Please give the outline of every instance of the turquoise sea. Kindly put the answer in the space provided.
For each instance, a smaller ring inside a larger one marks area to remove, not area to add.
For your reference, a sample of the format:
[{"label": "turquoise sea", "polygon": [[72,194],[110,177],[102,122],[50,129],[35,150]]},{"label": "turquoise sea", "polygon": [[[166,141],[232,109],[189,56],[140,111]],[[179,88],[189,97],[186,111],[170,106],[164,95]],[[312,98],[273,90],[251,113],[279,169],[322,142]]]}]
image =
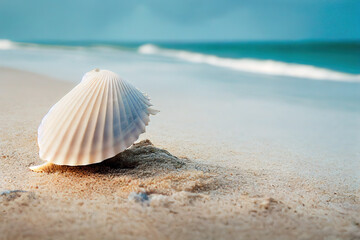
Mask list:
[{"label": "turquoise sea", "polygon": [[[150,42],[144,43],[85,42],[35,42],[29,43],[0,40],[0,66],[16,68],[48,75],[61,80],[80,82],[83,74],[95,68],[102,68],[114,71],[151,96],[154,104],[161,112],[150,124],[149,135],[155,138],[159,131],[169,136],[168,141],[176,142],[177,138],[188,139],[191,144],[198,142],[208,142],[214,152],[227,147],[239,152],[246,151],[263,154],[257,157],[257,165],[269,170],[281,166],[282,170],[325,179],[331,179],[359,189],[360,183],[360,42],[235,42],[213,43],[172,43]],[[232,159],[251,167],[251,160],[241,158],[241,153]]]}]

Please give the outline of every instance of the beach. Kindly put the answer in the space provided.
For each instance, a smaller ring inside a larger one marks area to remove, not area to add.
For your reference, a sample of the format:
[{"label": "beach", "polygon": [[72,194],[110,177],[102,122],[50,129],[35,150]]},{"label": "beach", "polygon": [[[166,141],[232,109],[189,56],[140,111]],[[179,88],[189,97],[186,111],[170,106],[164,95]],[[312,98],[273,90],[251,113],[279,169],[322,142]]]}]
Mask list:
[{"label": "beach", "polygon": [[[319,146],[315,149],[293,151],[290,144],[285,148],[282,142],[268,141],[255,135],[250,138],[235,138],[243,132],[245,136],[249,133],[240,128],[222,135],[220,126],[234,124],[240,120],[220,118],[229,112],[232,106],[224,103],[231,98],[231,94],[198,91],[197,83],[192,83],[194,87],[182,92],[183,99],[176,101],[165,101],[179,96],[176,84],[157,81],[134,83],[144,89],[148,89],[154,104],[162,112],[152,118],[149,126],[136,145],[111,160],[93,166],[77,167],[63,167],[49,173],[37,173],[30,171],[28,167],[44,162],[38,157],[37,128],[42,118],[52,105],[75,86],[74,82],[64,81],[60,73],[58,78],[37,73],[1,67],[0,72],[0,202],[0,239],[213,239],[360,239],[360,194],[358,184],[358,152],[350,150],[355,146],[345,144],[340,149],[342,154],[346,149],[353,161],[324,161],[330,158],[324,154],[322,158],[311,154],[329,146]],[[266,109],[272,104],[247,99],[236,106],[261,106]],[[168,85],[169,92],[161,94],[154,85],[163,87]],[[333,116],[329,108],[319,101],[324,110],[323,115]],[[178,111],[182,102],[188,112]],[[350,110],[347,114],[354,114],[354,121],[358,119],[357,113]],[[277,110],[288,109],[285,105],[278,105]],[[275,136],[269,129],[268,136]],[[217,116],[210,120],[211,113]],[[219,88],[229,88],[225,84]],[[359,139],[355,132],[354,139]],[[292,127],[290,123],[285,129]]]}]

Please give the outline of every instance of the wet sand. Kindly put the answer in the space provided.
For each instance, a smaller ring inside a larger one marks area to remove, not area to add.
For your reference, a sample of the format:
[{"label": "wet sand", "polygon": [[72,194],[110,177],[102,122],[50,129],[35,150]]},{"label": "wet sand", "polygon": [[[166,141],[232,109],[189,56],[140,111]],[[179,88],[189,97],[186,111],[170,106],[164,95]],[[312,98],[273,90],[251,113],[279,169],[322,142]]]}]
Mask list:
[{"label": "wet sand", "polygon": [[[96,165],[83,167],[62,167],[48,173],[34,173],[27,168],[43,162],[38,156],[37,137],[37,128],[42,118],[53,104],[73,87],[73,83],[64,82],[40,75],[12,69],[0,68],[0,235],[0,239],[360,239],[360,209],[359,190],[351,190],[291,173],[261,168],[256,160],[258,155],[226,149],[217,150],[211,140],[203,142],[192,139],[183,139],[184,133],[169,137],[167,132],[153,129],[142,137],[143,141],[112,159]],[[171,124],[163,123],[165,129],[173,128],[170,133],[178,131]],[[248,164],[242,164],[238,160],[239,155]],[[292,155],[288,154],[289,162]],[[248,167],[252,161],[253,167]]]}]

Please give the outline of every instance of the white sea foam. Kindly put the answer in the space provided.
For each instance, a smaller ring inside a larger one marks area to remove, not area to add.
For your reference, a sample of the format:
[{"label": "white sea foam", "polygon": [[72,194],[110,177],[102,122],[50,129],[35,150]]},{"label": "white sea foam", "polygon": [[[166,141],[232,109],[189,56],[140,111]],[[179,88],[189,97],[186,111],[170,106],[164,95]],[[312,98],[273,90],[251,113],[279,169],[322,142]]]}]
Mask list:
[{"label": "white sea foam", "polygon": [[351,74],[339,72],[323,68],[321,68],[309,65],[288,63],[271,60],[261,60],[244,58],[240,59],[224,58],[213,55],[209,55],[181,50],[165,49],[152,44],[144,44],[138,48],[138,52],[144,54],[152,54],[181,59],[187,61],[197,63],[202,63],[220,67],[228,68],[240,71],[247,72],[290,77],[305,78],[320,80],[345,81],[352,82],[360,82],[360,75]]},{"label": "white sea foam", "polygon": [[5,50],[14,49],[16,45],[17,44],[9,40],[5,39],[0,39],[0,50]]}]

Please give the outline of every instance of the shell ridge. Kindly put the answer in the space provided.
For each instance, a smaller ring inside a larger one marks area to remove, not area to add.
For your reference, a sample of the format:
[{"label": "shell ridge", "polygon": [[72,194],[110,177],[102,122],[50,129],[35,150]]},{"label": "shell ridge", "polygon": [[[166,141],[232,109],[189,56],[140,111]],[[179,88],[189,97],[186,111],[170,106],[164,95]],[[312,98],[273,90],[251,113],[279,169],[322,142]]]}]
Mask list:
[{"label": "shell ridge", "polygon": [[131,110],[132,110],[133,115],[135,115],[135,120],[138,116],[139,118],[139,111],[142,111],[142,108],[140,104],[134,97],[134,95],[132,91],[131,86],[129,87],[128,85],[124,84],[124,89],[126,93],[126,96],[128,96],[128,98],[132,106]]},{"label": "shell ridge", "polygon": [[140,101],[147,105],[151,105],[152,104],[148,101],[150,100],[146,98],[144,94],[145,93],[143,93],[138,89],[134,87],[130,84],[129,83],[127,84],[131,86],[131,89],[133,93],[134,94],[138,97]]},{"label": "shell ridge", "polygon": [[[77,151],[68,152],[69,155],[71,153],[72,156],[67,156],[65,157],[69,160],[67,161],[73,162],[77,159],[81,159],[81,146],[84,140],[85,133],[86,133],[91,116],[91,111],[88,110],[89,106],[93,106],[95,104],[96,98],[94,98],[94,95],[98,97],[99,92],[97,92],[93,94],[91,101],[88,102],[88,104],[83,106],[84,110],[81,117],[80,121],[77,124],[76,129],[78,132],[75,137],[75,133],[70,145],[73,149],[77,149]],[[99,81],[99,90],[100,90],[104,89],[102,85],[104,84]]]},{"label": "shell ridge", "polygon": [[[148,104],[149,103],[144,102],[143,96],[140,91],[132,86],[131,84],[127,83],[125,86],[127,87],[133,99],[137,104],[139,109],[142,111],[147,108]],[[140,101],[136,101],[135,96],[137,96]]]},{"label": "shell ridge", "polygon": [[[114,156],[118,153],[125,150],[128,146],[129,147],[126,141],[123,141],[127,138],[126,133],[124,134],[122,127],[121,129],[121,124],[119,121],[119,126],[120,132],[119,137],[119,141],[113,141],[113,144],[109,146],[104,147],[103,158],[106,159]],[[116,86],[114,90],[117,94],[116,98],[118,100],[120,99],[122,102],[122,98],[118,98],[118,96],[121,97],[123,92],[120,85],[121,83],[117,78],[114,85]],[[117,113],[121,115],[120,110],[119,112],[117,108]],[[118,118],[119,120],[122,118]],[[130,124],[132,123],[128,123],[126,124]],[[126,112],[123,113],[126,114]],[[119,104],[118,102],[116,103]]]},{"label": "shell ridge", "polygon": [[[108,106],[109,108],[108,99],[109,87],[111,79],[108,75],[105,81],[106,81],[106,86],[105,84],[106,89],[104,91],[106,94],[103,95],[102,101],[102,105],[100,109],[100,111],[98,115],[98,119],[97,124],[95,130],[96,137],[98,138],[97,144],[95,146],[96,155],[95,156],[96,160],[98,159],[102,159],[103,155],[104,154],[100,151],[104,148],[105,143],[104,140],[105,127],[107,114]],[[99,131],[98,129],[99,126]]]},{"label": "shell ridge", "polygon": [[[130,125],[130,121],[133,120],[133,116],[132,113],[128,113],[127,109],[128,110],[130,108],[128,100],[126,94],[120,81],[118,83],[117,81],[119,93],[120,101],[122,103],[123,107],[122,109],[124,114],[123,115],[125,116],[123,116],[126,120],[126,125]],[[123,124],[121,124],[121,128],[122,132],[126,129],[123,129]]]},{"label": "shell ridge", "polygon": [[133,108],[133,103],[132,105],[131,99],[128,98],[128,94],[121,81],[118,81],[117,84],[121,93],[120,96],[122,104],[123,102],[124,110],[124,114],[127,115],[131,115],[131,122],[129,122],[129,117],[127,116],[124,117],[127,119],[126,129],[122,127],[124,125],[121,125],[121,130],[122,133],[121,142],[125,143],[123,147],[121,148],[124,150],[130,146],[128,143],[129,135],[129,130],[130,132],[133,128],[133,125],[136,120],[136,117],[132,111],[130,113],[128,110]]},{"label": "shell ridge", "polygon": [[[143,120],[145,120],[145,125],[148,125],[149,119],[149,115],[151,114],[155,114],[159,111],[150,108],[149,106],[153,105],[149,102],[148,102],[143,103],[147,106],[143,106],[143,105],[139,107],[141,110],[142,111],[138,112],[139,117]],[[134,87],[130,84],[125,81],[126,82],[124,82],[127,87],[128,90],[134,94],[130,95],[134,98],[134,95],[140,96],[144,98],[143,94],[138,89]],[[135,100],[135,102],[137,102],[139,106],[141,104]]]},{"label": "shell ridge", "polygon": [[[149,107],[153,105],[149,102],[144,104],[147,106],[143,106],[141,109],[144,113],[145,111],[148,117],[150,114],[153,115],[157,114],[160,111],[153,109]],[[136,88],[130,88],[134,93],[135,91],[134,95],[136,93],[143,94]]]},{"label": "shell ridge", "polygon": [[[70,134],[76,132],[77,127],[73,126],[70,125],[74,123],[74,121],[76,126],[81,123],[82,116],[86,111],[87,107],[95,102],[94,96],[98,95],[101,89],[101,82],[96,82],[97,84],[92,88],[86,88],[89,90],[89,94],[85,96],[82,102],[78,103],[78,107],[76,111],[74,111],[69,114],[67,124],[64,126],[62,126],[62,129],[66,129],[62,135],[58,135],[59,140],[56,148],[57,150],[55,154],[60,156],[64,156],[60,154],[60,153],[66,150],[71,146],[70,144],[73,138],[79,137],[78,135]],[[66,155],[62,159],[58,159],[52,163],[63,165],[72,165],[72,161],[71,157]],[[65,145],[60,149],[59,144]],[[87,105],[84,104],[88,98]]]},{"label": "shell ridge", "polygon": [[[82,141],[81,147],[83,150],[81,154],[80,161],[78,162],[82,163],[84,160],[84,154],[85,156],[87,155],[91,156],[91,148],[93,143],[92,140],[94,137],[96,129],[96,125],[99,118],[99,112],[101,107],[99,101],[100,98],[101,100],[104,94],[103,90],[101,93],[96,96],[95,104],[94,105],[91,111],[91,112],[90,116],[94,116],[96,112],[96,117],[94,117],[95,121],[89,121],[90,126],[88,124],[87,130],[83,138],[84,141]],[[87,161],[95,163],[92,159]],[[104,83],[105,85],[105,81],[101,81],[103,85]]]},{"label": "shell ridge", "polygon": [[128,142],[127,144],[129,148],[139,137],[141,133],[145,132],[145,128],[144,124],[140,118],[138,118],[137,121],[134,122],[135,127],[132,129],[134,130],[129,133],[130,136],[128,138]]},{"label": "shell ridge", "polygon": [[[49,114],[53,109],[57,109],[59,103],[63,103],[67,104],[73,102],[70,96],[74,95],[77,96],[75,93],[79,92],[81,89],[79,85],[78,85],[73,89],[70,92],[64,96],[53,105],[48,112]],[[53,118],[57,118],[61,113],[61,111],[56,112],[58,113],[51,115],[47,114],[45,115],[50,117],[49,119]],[[66,109],[63,109],[63,111],[66,111]],[[79,95],[78,97],[80,97]]]},{"label": "shell ridge", "polygon": [[150,99],[149,99],[144,95],[147,95],[142,92],[137,88],[131,85],[130,83],[126,82],[125,83],[126,85],[131,86],[131,89],[134,94],[145,104],[148,105],[153,105],[150,103]]},{"label": "shell ridge", "polygon": [[105,138],[104,145],[105,146],[104,149],[105,153],[103,154],[103,158],[106,158],[107,154],[108,155],[116,154],[111,150],[112,148],[110,149],[110,153],[109,150],[109,146],[112,147],[111,145],[113,144],[110,143],[114,142],[114,138],[115,140],[113,133],[114,133],[113,126],[113,119],[114,105],[113,98],[114,100],[113,92],[113,88],[114,80],[112,79],[110,84],[109,85],[109,89],[108,91],[110,96],[109,97],[107,101],[108,101],[108,105],[106,114],[107,118],[106,120],[107,122],[107,128],[105,129],[103,138]]},{"label": "shell ridge", "polygon": [[125,130],[125,134],[127,135],[129,131],[131,131],[133,126],[132,123],[135,122],[138,116],[136,110],[136,108],[133,102],[132,101],[131,95],[127,90],[125,85],[124,84],[120,84],[123,90],[124,95],[122,97],[127,103],[127,108],[126,106],[125,111],[126,115],[130,115],[131,117],[131,122],[127,125]]},{"label": "shell ridge", "polygon": [[[132,144],[139,136],[141,131],[145,130],[145,126],[143,122],[144,116],[147,116],[147,114],[144,110],[147,108],[141,105],[135,98],[135,94],[133,90],[137,90],[129,84],[124,84],[123,86],[127,96],[132,105],[134,110],[133,115],[135,115],[135,117],[133,120],[132,124],[128,126],[126,139],[124,140],[127,142],[126,146],[128,147],[132,145]],[[141,129],[140,131],[138,130]]]},{"label": "shell ridge", "polygon": [[153,104],[151,104],[148,102],[141,102],[136,101],[135,96],[135,95],[140,97],[138,98],[141,99],[140,95],[141,96],[143,97],[142,93],[136,88],[135,88],[130,84],[128,82],[128,86],[129,90],[132,94],[131,96],[132,96],[134,100],[137,104],[138,106],[138,110],[139,108],[141,113],[145,112],[148,116],[149,115],[148,108]]},{"label": "shell ridge", "polygon": [[132,113],[128,113],[128,109],[130,108],[129,102],[126,96],[126,92],[125,92],[122,84],[122,80],[120,80],[116,82],[118,89],[117,87],[118,92],[119,100],[123,107],[119,109],[122,110],[123,120],[127,121],[126,122],[126,124],[120,121],[121,137],[121,139],[120,144],[123,145],[123,149],[125,150],[128,147],[126,141],[125,141],[127,137],[127,127],[130,126],[133,120],[133,118]]},{"label": "shell ridge", "polygon": [[[127,140],[124,145],[117,145],[113,146],[115,152],[119,153],[125,150],[132,145],[135,141],[139,139],[140,135],[141,134],[145,132],[145,129],[136,128],[138,129],[136,133],[131,135],[131,138],[125,138],[124,142],[126,140]],[[110,158],[116,155],[116,153],[112,155],[110,154],[107,156],[103,156],[106,158],[104,159]]]},{"label": "shell ridge", "polygon": [[113,116],[118,118],[114,118],[113,121],[116,124],[113,124],[114,129],[116,129],[117,130],[112,133],[117,134],[118,140],[114,142],[112,147],[115,148],[116,145],[118,145],[122,148],[123,147],[122,144],[123,132],[121,126],[121,119],[122,117],[126,119],[123,119],[127,121],[127,120],[122,112],[121,111],[122,108],[124,108],[124,105],[121,106],[122,103],[120,97],[120,88],[118,84],[119,82],[118,80],[114,81],[114,95],[116,99],[117,100],[114,101],[115,105],[116,114]]},{"label": "shell ridge", "polygon": [[[65,108],[58,110],[59,105],[63,104],[70,105],[70,108],[75,108],[77,104],[77,100],[86,93],[80,94],[74,94],[78,92],[80,88],[76,88],[80,85],[77,85],[77,86],[57,102],[48,112],[43,119],[39,127],[38,131],[39,135],[37,136],[46,138],[51,132],[44,133],[45,135],[42,134],[42,129],[53,122],[55,118],[56,119],[60,117],[58,116],[63,116],[64,112],[69,111],[67,110],[69,109]],[[56,131],[60,128],[61,124],[66,119],[61,119],[62,121],[57,123],[53,129],[55,131]],[[72,99],[71,96],[74,96],[73,95],[77,97],[76,99]],[[48,127],[52,127],[52,124],[51,126]]]},{"label": "shell ridge", "polygon": [[127,133],[126,128],[123,128],[124,124],[126,126],[130,126],[131,124],[127,115],[129,113],[125,110],[129,108],[129,103],[126,98],[125,100],[124,98],[124,94],[125,96],[124,90],[121,85],[121,81],[116,81],[116,89],[118,98],[118,104],[123,106],[118,109],[120,110],[124,110],[119,114],[124,116],[121,119],[126,121],[126,124],[122,123],[120,117],[119,128],[120,133],[118,142],[115,142],[113,147],[118,150],[120,149],[121,151],[125,150],[128,146],[126,141],[127,137]]},{"label": "shell ridge", "polygon": [[[75,117],[76,114],[78,110],[81,106],[82,105],[78,103],[78,101],[74,102],[74,108],[70,109],[66,107],[66,111],[64,111],[60,121],[56,123],[55,121],[49,126],[50,125],[46,126],[52,130],[47,132],[49,133],[41,139],[38,139],[40,148],[42,147],[46,148],[50,146],[48,145],[52,145],[52,149],[55,149],[62,142],[60,141],[56,142],[58,143],[53,143],[54,140],[62,135],[59,131],[64,129],[64,124],[65,124],[71,120],[69,120],[70,116],[71,118]],[[85,97],[92,94],[91,93],[86,91],[81,95],[80,99]],[[71,114],[66,115],[65,112],[70,112]],[[49,158],[45,156],[44,156],[44,158]],[[75,100],[79,100],[78,98]],[[50,154],[52,153],[47,153]]]}]

